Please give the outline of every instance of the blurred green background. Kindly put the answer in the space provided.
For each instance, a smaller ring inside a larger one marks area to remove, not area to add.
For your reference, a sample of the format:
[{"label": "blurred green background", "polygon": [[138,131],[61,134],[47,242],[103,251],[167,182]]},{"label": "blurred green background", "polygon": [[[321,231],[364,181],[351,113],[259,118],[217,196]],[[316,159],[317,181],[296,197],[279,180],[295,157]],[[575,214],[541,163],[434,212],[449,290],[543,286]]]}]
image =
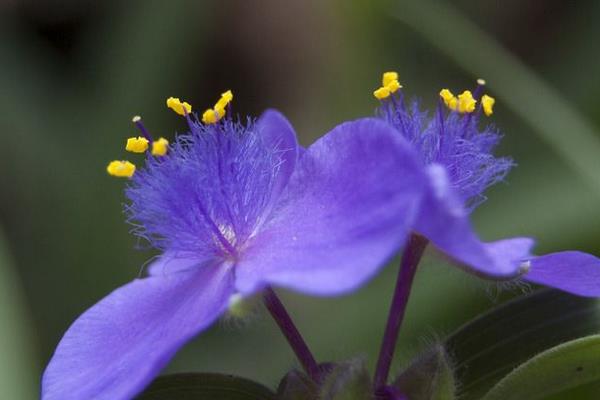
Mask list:
[{"label": "blurred green background", "polygon": [[[223,89],[234,89],[236,112],[256,115],[269,106],[282,110],[293,122],[305,146],[341,121],[371,114],[377,104],[371,94],[384,70],[397,69],[408,96],[419,96],[427,104],[434,104],[442,86],[456,91],[472,86],[477,77],[487,78],[490,93],[499,100],[492,121],[506,133],[498,153],[513,156],[518,165],[506,182],[489,190],[489,200],[473,214],[476,226],[486,240],[515,234],[538,237],[537,252],[575,248],[600,254],[600,42],[600,2],[530,1],[300,1],[115,1],[67,0],[39,1],[2,0],[0,6],[0,389],[2,399],[36,398],[41,373],[66,327],[83,311],[113,289],[136,277],[142,265],[154,254],[141,249],[122,218],[123,181],[111,178],[104,172],[107,161],[124,157],[124,139],[135,133],[129,118],[140,113],[151,131],[168,137],[185,128],[180,118],[165,108],[164,99],[172,95],[186,99],[200,109],[213,104]],[[345,298],[317,299],[283,292],[285,303],[320,360],[344,359],[358,353],[367,355],[371,367],[375,362],[396,270],[391,266],[356,294]],[[396,370],[421,349],[489,307],[521,291],[499,293],[498,288],[449,267],[431,251],[417,277],[401,339]],[[238,374],[273,386],[285,370],[297,365],[290,350],[268,316],[261,314],[244,323],[223,321],[193,341],[178,354],[166,371],[214,371]]]}]

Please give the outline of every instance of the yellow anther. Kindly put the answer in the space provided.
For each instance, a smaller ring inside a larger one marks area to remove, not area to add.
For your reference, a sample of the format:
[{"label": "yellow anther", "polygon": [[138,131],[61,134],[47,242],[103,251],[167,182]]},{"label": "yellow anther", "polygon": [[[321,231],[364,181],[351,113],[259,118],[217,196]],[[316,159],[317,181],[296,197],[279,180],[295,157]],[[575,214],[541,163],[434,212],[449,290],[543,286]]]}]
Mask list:
[{"label": "yellow anther", "polygon": [[399,77],[397,72],[390,71],[392,72],[387,72],[383,73],[382,78],[382,85],[383,87],[387,87],[390,83],[394,81],[398,81]]},{"label": "yellow anther", "polygon": [[145,152],[148,148],[149,143],[147,139],[143,137],[132,137],[127,139],[126,147],[126,151],[132,152],[135,153],[141,153]]},{"label": "yellow anther", "polygon": [[132,116],[132,121],[133,123],[137,123],[137,122],[141,121],[141,116],[137,115],[133,117]]},{"label": "yellow anther", "polygon": [[189,114],[191,112],[192,108],[192,107],[189,103],[185,102],[181,102],[180,98],[169,97],[166,102],[167,107],[171,109],[178,114],[181,115]]},{"label": "yellow anther", "polygon": [[391,80],[385,87],[391,92],[389,93],[394,93],[402,87],[399,83],[398,80]]},{"label": "yellow anther", "polygon": [[458,96],[458,111],[461,113],[469,113],[474,112],[477,101],[473,98],[472,94],[469,90],[465,90],[463,93]]},{"label": "yellow anther", "polygon": [[458,100],[452,93],[449,89],[442,89],[439,94],[442,98],[447,107],[452,110],[456,111],[457,109],[458,104]]},{"label": "yellow anther", "polygon": [[484,79],[480,78],[478,79],[476,80],[478,81],[476,81],[478,85],[483,86],[487,85],[486,84],[486,81]]},{"label": "yellow anther", "polygon": [[481,103],[483,108],[483,110],[486,116],[491,116],[493,113],[493,107],[495,103],[495,98],[492,97],[487,95],[483,95],[481,99]]},{"label": "yellow anther", "polygon": [[227,90],[226,92],[222,93],[220,98],[212,109],[207,109],[203,114],[202,119],[203,123],[208,124],[213,124],[217,122],[225,116],[226,112],[226,108],[233,99],[233,94],[231,90]]},{"label": "yellow anther", "polygon": [[202,118],[202,122],[206,124],[213,124],[219,121],[220,117],[218,113],[218,112],[213,109],[208,109],[203,113]]},{"label": "yellow anther", "polygon": [[221,98],[219,99],[215,105],[214,109],[218,111],[221,110],[225,110],[225,109],[229,103],[233,100],[233,94],[231,90],[227,90],[227,91],[221,94]]},{"label": "yellow anther", "polygon": [[107,167],[107,172],[111,175],[117,177],[124,177],[131,178],[134,173],[136,168],[135,165],[128,161],[120,161],[116,160],[109,163]]},{"label": "yellow anther", "polygon": [[152,155],[157,156],[164,156],[167,152],[169,143],[167,139],[161,137],[158,141],[153,141],[152,146]]},{"label": "yellow anther", "polygon": [[374,97],[380,100],[382,100],[390,96],[391,92],[390,92],[389,88],[385,87],[380,87],[380,88],[374,91],[373,93]]},{"label": "yellow anther", "polygon": [[398,73],[391,71],[389,72],[384,72],[382,76],[382,86],[373,92],[374,97],[379,100],[383,100],[387,98],[401,88],[402,88],[398,80]]}]

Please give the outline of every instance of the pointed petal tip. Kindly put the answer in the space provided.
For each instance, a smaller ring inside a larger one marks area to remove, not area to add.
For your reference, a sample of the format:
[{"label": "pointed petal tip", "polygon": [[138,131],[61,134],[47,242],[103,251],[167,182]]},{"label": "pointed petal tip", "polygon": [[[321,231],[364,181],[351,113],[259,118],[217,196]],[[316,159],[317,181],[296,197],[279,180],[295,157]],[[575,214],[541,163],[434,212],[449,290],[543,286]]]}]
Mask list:
[{"label": "pointed petal tip", "polygon": [[600,297],[600,259],[590,254],[578,251],[563,251],[532,258],[530,261],[530,268],[523,278],[526,281],[533,283],[556,288],[576,295],[588,297]]}]

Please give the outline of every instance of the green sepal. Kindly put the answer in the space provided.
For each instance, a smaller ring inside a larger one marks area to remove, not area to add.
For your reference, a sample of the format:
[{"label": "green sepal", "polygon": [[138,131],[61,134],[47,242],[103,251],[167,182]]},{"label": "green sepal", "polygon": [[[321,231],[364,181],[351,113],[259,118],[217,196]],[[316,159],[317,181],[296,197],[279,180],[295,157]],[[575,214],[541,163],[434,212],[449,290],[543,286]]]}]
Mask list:
[{"label": "green sepal", "polygon": [[405,370],[400,375],[393,383],[392,385],[411,400],[451,400],[455,399],[455,380],[454,375],[449,357],[443,346],[437,345],[419,357]]},{"label": "green sepal", "polygon": [[600,335],[593,335],[564,343],[543,352],[522,364],[502,379],[484,396],[481,400],[517,400],[522,399],[535,400],[592,382],[600,381]]},{"label": "green sepal", "polygon": [[354,359],[352,360],[336,364],[325,377],[321,386],[319,400],[368,400],[373,398],[373,388],[371,378],[368,370],[363,359]]},{"label": "green sepal", "polygon": [[259,383],[247,379],[225,374],[209,373],[182,373],[177,374],[162,376],[153,381],[150,385],[142,394],[137,397],[138,400],[213,400],[217,399],[222,400],[275,400],[276,396],[271,390]]},{"label": "green sepal", "polygon": [[284,376],[278,387],[277,394],[277,400],[318,400],[319,393],[319,389],[316,383],[307,375],[303,372],[298,370],[292,370]]}]

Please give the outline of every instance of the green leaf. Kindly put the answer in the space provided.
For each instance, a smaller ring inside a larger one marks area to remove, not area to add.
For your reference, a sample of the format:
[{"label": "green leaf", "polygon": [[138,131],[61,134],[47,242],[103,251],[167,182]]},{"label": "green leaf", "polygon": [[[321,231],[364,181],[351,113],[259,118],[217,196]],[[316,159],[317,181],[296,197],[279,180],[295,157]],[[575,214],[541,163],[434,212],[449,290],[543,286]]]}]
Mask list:
[{"label": "green leaf", "polygon": [[526,362],[510,373],[497,384],[484,396],[481,400],[516,400],[523,399],[534,400],[572,388],[592,382],[600,380],[600,335],[594,335],[568,342],[555,347],[540,354]]},{"label": "green leaf", "polygon": [[547,289],[530,295],[521,297],[502,305],[475,319],[460,328],[446,340],[444,346],[452,358],[458,389],[456,395],[464,400],[479,399],[493,386],[511,371],[533,357],[547,350],[564,343],[600,332],[600,300],[575,296],[555,290]]},{"label": "green leaf", "polygon": [[321,387],[319,400],[367,400],[372,398],[372,384],[370,376],[363,359],[357,359],[337,364],[326,377]]},{"label": "green leaf", "polygon": [[435,348],[426,353],[415,361],[394,381],[393,386],[396,387],[411,400],[451,400],[455,398],[455,381],[450,362],[443,346],[436,346]]},{"label": "green leaf", "polygon": [[36,382],[38,368],[35,364],[32,345],[32,338],[29,321],[27,317],[28,313],[24,304],[19,281],[15,273],[14,265],[8,251],[8,247],[4,241],[3,229],[0,229],[0,386],[3,399],[32,399],[37,397],[38,388]]},{"label": "green leaf", "polygon": [[213,400],[217,399],[222,400],[275,400],[275,395],[271,390],[259,383],[247,379],[224,374],[210,373],[184,373],[162,376],[156,379],[138,398],[138,400]]}]

